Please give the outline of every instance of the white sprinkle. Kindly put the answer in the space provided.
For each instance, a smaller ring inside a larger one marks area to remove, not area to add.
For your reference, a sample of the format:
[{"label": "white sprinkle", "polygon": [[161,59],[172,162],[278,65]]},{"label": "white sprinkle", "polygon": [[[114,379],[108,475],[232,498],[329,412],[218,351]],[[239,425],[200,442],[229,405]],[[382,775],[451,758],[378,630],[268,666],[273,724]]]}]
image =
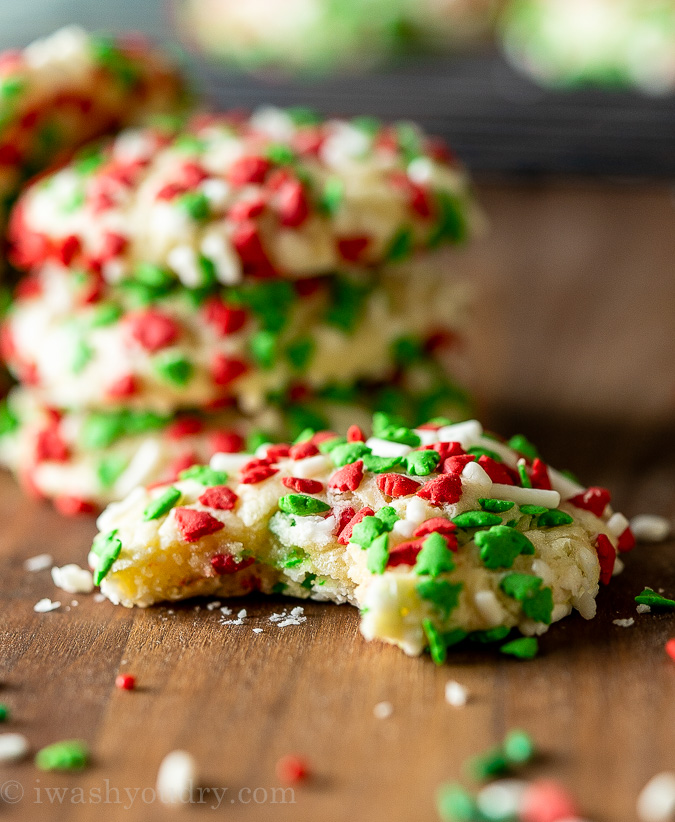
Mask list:
[{"label": "white sprinkle", "polygon": [[630,521],[630,526],[636,539],[640,542],[647,543],[656,543],[661,542],[667,539],[671,532],[671,524],[666,518],[656,515],[644,514],[633,517]]},{"label": "white sprinkle", "polygon": [[620,537],[629,526],[629,523],[625,516],[619,512],[615,512],[607,521],[607,527],[611,534],[616,537]]},{"label": "white sprinkle", "polygon": [[98,593],[94,594],[93,599],[96,603],[101,603],[105,601],[106,597],[101,593]]},{"label": "white sprinkle", "polygon": [[79,602],[76,600],[72,600],[71,602],[71,606],[74,607],[79,605]]},{"label": "white sprinkle", "polygon": [[489,819],[499,819],[518,816],[524,794],[528,784],[523,780],[506,779],[494,782],[482,789],[477,796],[477,804],[480,811]]},{"label": "white sprinkle", "polygon": [[208,603],[206,606],[207,610],[211,611],[221,607],[221,602],[219,601],[215,601]]},{"label": "white sprinkle", "polygon": [[442,427],[438,432],[438,438],[440,442],[459,442],[463,445],[472,443],[483,435],[483,429],[480,423],[476,419]]},{"label": "white sprinkle", "polygon": [[495,499],[504,499],[516,502],[519,505],[529,504],[534,505],[540,505],[549,508],[557,508],[560,503],[561,498],[559,492],[549,490],[521,488],[521,487],[495,483],[492,487],[492,494]]},{"label": "white sprinkle", "polygon": [[156,786],[160,800],[166,804],[182,804],[190,802],[193,788],[196,780],[196,762],[192,755],[184,751],[177,750],[168,754],[161,763],[158,772]]},{"label": "white sprinkle", "polygon": [[48,598],[44,598],[38,602],[34,606],[34,611],[37,613],[45,613],[56,610],[61,606],[61,602],[53,602]]},{"label": "white sprinkle", "polygon": [[227,473],[233,473],[239,470],[244,464],[250,460],[250,456],[245,454],[215,453],[211,459],[209,464],[211,468],[217,471],[223,471]]},{"label": "white sprinkle", "polygon": [[401,457],[405,456],[411,452],[412,448],[407,445],[382,439],[375,437],[371,437],[365,442],[366,446],[370,448],[374,456],[386,458],[395,457]]},{"label": "white sprinkle", "polygon": [[454,707],[464,707],[467,703],[469,698],[469,694],[467,689],[457,681],[451,680],[446,683],[445,690],[445,699],[447,703]]},{"label": "white sprinkle", "polygon": [[634,618],[630,618],[618,619],[613,620],[613,624],[619,626],[617,627],[622,627],[627,628],[632,626],[635,622]]},{"label": "white sprinkle", "polygon": [[253,628],[252,631],[254,633],[262,633],[263,631],[263,629],[261,628]]},{"label": "white sprinkle", "polygon": [[639,614],[649,613],[651,612],[651,608],[649,605],[645,604],[638,604],[636,607],[636,612]]},{"label": "white sprinkle", "polygon": [[242,609],[238,612],[237,616],[239,619],[243,619],[247,617],[247,613],[246,609]]},{"label": "white sprinkle", "polygon": [[44,553],[31,557],[24,562],[24,570],[31,572],[36,572],[50,568],[53,564],[53,558],[50,554]]},{"label": "white sprinkle", "polygon": [[562,499],[566,500],[579,494],[586,490],[582,485],[548,465],[548,472],[553,488],[560,493]]},{"label": "white sprinkle", "polygon": [[433,165],[431,159],[424,157],[417,157],[408,164],[407,172],[409,179],[418,184],[423,185],[430,182],[433,172]]},{"label": "white sprinkle", "polygon": [[12,763],[22,760],[27,754],[29,750],[29,743],[24,735],[17,733],[5,733],[0,735],[0,763]]},{"label": "white sprinkle", "polygon": [[69,593],[90,593],[94,587],[93,578],[91,572],[75,564],[70,564],[60,567],[52,567],[51,574],[55,586]]},{"label": "white sprinkle", "polygon": [[481,493],[489,494],[491,491],[493,484],[491,479],[483,467],[476,462],[470,462],[465,465],[462,471],[462,478],[466,481],[476,486],[480,489],[484,489]]},{"label": "white sprinkle", "polygon": [[391,702],[387,701],[383,701],[378,703],[374,706],[373,711],[374,716],[378,719],[387,719],[393,714],[394,708]]},{"label": "white sprinkle", "polygon": [[639,794],[637,802],[637,813],[641,822],[672,822],[675,818],[675,774],[668,772],[662,772],[651,779]]}]

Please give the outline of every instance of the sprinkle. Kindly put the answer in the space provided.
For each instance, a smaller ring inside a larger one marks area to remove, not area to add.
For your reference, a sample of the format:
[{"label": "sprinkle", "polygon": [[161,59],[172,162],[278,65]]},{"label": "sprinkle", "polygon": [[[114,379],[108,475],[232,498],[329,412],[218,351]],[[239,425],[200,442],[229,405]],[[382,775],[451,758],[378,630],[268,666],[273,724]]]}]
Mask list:
[{"label": "sprinkle", "polygon": [[421,582],[416,586],[416,590],[420,597],[425,600],[431,602],[441,615],[442,619],[447,619],[450,614],[457,606],[459,602],[459,597],[464,584],[460,583],[453,584],[445,580],[427,579]]},{"label": "sprinkle", "polygon": [[431,657],[433,662],[437,665],[443,665],[447,657],[447,646],[442,633],[435,627],[430,619],[423,619],[423,629],[426,636]]},{"label": "sprinkle", "polygon": [[468,703],[469,697],[469,692],[465,687],[455,680],[449,680],[445,686],[445,699],[448,704],[454,707],[464,707]]},{"label": "sprinkle", "polygon": [[364,464],[363,460],[358,460],[341,468],[332,475],[328,483],[328,487],[333,490],[339,492],[356,491],[361,483],[363,476],[363,470]]},{"label": "sprinkle", "polygon": [[474,539],[480,550],[480,556],[483,563],[486,567],[492,569],[512,567],[514,560],[521,554],[534,554],[534,546],[526,536],[512,528],[502,525],[496,525],[485,531],[476,532]]},{"label": "sprinkle", "polygon": [[467,529],[474,528],[483,528],[501,524],[503,519],[499,516],[485,511],[474,510],[465,512],[453,518],[452,522],[459,528]]},{"label": "sprinkle", "polygon": [[550,509],[544,506],[528,504],[518,506],[522,514],[535,517],[547,513]]},{"label": "sprinkle", "polygon": [[91,550],[98,558],[98,565],[94,574],[94,584],[98,586],[110,570],[121,552],[122,544],[117,535],[117,529],[107,533],[101,533],[96,536],[93,542]]},{"label": "sprinkle", "polygon": [[401,467],[403,463],[400,457],[387,457],[377,456],[373,454],[364,454],[362,458],[362,463],[365,470],[377,474],[394,471],[396,469]]},{"label": "sprinkle", "polygon": [[242,484],[257,484],[265,480],[278,473],[278,469],[268,465],[256,465],[249,467],[249,464],[248,464],[242,468],[240,479]]},{"label": "sprinkle", "polygon": [[224,524],[206,512],[196,510],[187,508],[175,508],[174,515],[178,527],[186,542],[194,542],[205,536],[215,533],[223,528]]},{"label": "sprinkle", "polygon": [[383,495],[398,498],[415,494],[420,487],[419,483],[411,478],[401,474],[394,473],[380,474],[377,479],[377,485]]},{"label": "sprinkle", "polygon": [[439,453],[434,450],[411,451],[404,459],[405,466],[408,473],[418,476],[425,476],[433,473],[436,469],[441,458]]},{"label": "sprinkle", "polygon": [[164,756],[159,768],[156,783],[157,792],[161,801],[166,804],[185,804],[191,801],[192,791],[195,785],[197,777],[197,769],[196,762],[193,756],[187,752],[180,750],[176,750]]},{"label": "sprinkle", "polygon": [[218,510],[231,510],[237,505],[238,497],[231,489],[224,485],[218,485],[207,489],[198,499],[198,502],[203,505]]},{"label": "sprinkle", "polygon": [[1,764],[18,762],[25,758],[29,750],[29,743],[24,735],[17,733],[5,733],[0,735],[0,762]]},{"label": "sprinkle", "polygon": [[627,628],[633,626],[635,622],[634,618],[630,617],[632,618],[618,619],[613,620],[613,624],[619,626],[617,627],[622,627]]},{"label": "sprinkle", "polygon": [[356,425],[352,425],[348,428],[347,435],[347,443],[361,442],[365,442],[366,438],[364,433],[360,427]]},{"label": "sprinkle", "polygon": [[53,564],[53,558],[50,554],[44,553],[31,557],[24,562],[24,570],[31,572],[36,572],[50,568]]},{"label": "sprinkle", "polygon": [[643,604],[638,604],[636,607],[636,612],[639,614],[650,613],[651,609],[649,605]]},{"label": "sprinkle", "polygon": [[611,496],[608,490],[600,487],[590,487],[583,492],[569,499],[568,502],[582,509],[589,511],[598,517],[602,516],[607,506],[611,500]]},{"label": "sprinkle", "polygon": [[531,459],[535,459],[539,456],[536,448],[524,435],[521,434],[515,435],[508,441],[508,446],[512,449]]},{"label": "sprinkle", "polygon": [[555,509],[544,512],[537,518],[537,527],[555,527],[572,524],[575,520],[568,513]]},{"label": "sprinkle", "polygon": [[284,477],[282,480],[282,484],[286,487],[299,493],[310,494],[316,494],[321,493],[324,489],[323,483],[317,480],[295,477]]},{"label": "sprinkle", "polygon": [[427,482],[416,492],[418,496],[429,501],[432,505],[437,506],[444,504],[454,504],[458,502],[462,494],[461,479],[457,476],[448,474],[444,474],[433,479]]},{"label": "sprinkle", "polygon": [[526,732],[514,729],[507,734],[504,740],[503,747],[505,756],[510,765],[520,765],[525,764],[531,761],[535,754],[535,747],[532,739]]},{"label": "sprinkle", "polygon": [[373,510],[367,507],[365,507],[355,514],[339,533],[338,538],[339,544],[346,545],[352,540],[353,532],[354,528],[366,518],[374,515]]},{"label": "sprinkle", "polygon": [[9,707],[3,703],[0,703],[0,723],[7,721],[10,715]]},{"label": "sprinkle", "polygon": [[51,573],[54,584],[59,588],[69,593],[90,593],[94,588],[93,578],[91,572],[82,568],[75,564],[70,564],[60,567],[53,567]]},{"label": "sprinkle", "polygon": [[666,540],[670,534],[671,530],[671,524],[666,518],[655,515],[644,514],[633,517],[630,521],[630,527],[635,537],[639,542],[646,543],[658,543]]},{"label": "sprinkle", "polygon": [[505,644],[500,647],[500,652],[521,659],[531,659],[535,657],[538,651],[538,642],[536,638],[532,637],[523,637],[511,641]]},{"label": "sprinkle", "polygon": [[478,809],[485,819],[490,821],[518,819],[523,793],[527,785],[526,781],[513,779],[503,779],[494,782],[482,788],[476,799]]},{"label": "sprinkle", "polygon": [[369,454],[370,450],[364,443],[358,442],[352,443],[343,443],[333,446],[330,450],[330,456],[335,465],[339,467],[355,462],[365,454]]},{"label": "sprinkle", "polygon": [[309,768],[306,760],[299,756],[291,754],[282,757],[277,761],[275,770],[279,780],[287,784],[296,784],[305,781],[309,775]]},{"label": "sprinkle", "polygon": [[605,585],[610,582],[613,572],[616,560],[616,553],[614,547],[608,537],[604,534],[598,534],[595,541],[595,546],[598,559],[600,566],[600,582]]},{"label": "sprinkle", "polygon": [[519,573],[510,573],[500,581],[500,588],[509,596],[522,603],[523,612],[534,621],[550,624],[553,607],[552,590],[547,587],[542,588],[542,579],[538,577]]},{"label": "sprinkle", "polygon": [[392,506],[385,506],[377,512],[375,516],[385,524],[387,531],[391,531],[396,523],[399,519],[398,515]]},{"label": "sprinkle", "polygon": [[33,610],[37,613],[45,613],[53,611],[57,609],[62,605],[59,601],[53,602],[48,598],[43,598],[35,604]]},{"label": "sprinkle", "polygon": [[479,498],[478,502],[483,510],[492,513],[503,513],[510,510],[514,507],[515,503],[513,501],[485,498]]},{"label": "sprinkle", "polygon": [[650,608],[656,608],[671,609],[675,608],[675,600],[669,599],[662,596],[649,588],[645,588],[642,593],[635,597],[635,602],[641,605],[645,605]]},{"label": "sprinkle", "polygon": [[136,681],[134,676],[129,674],[117,674],[115,681],[115,685],[117,689],[124,690],[135,690]]},{"label": "sprinkle", "polygon": [[640,822],[671,822],[675,817],[675,774],[670,772],[663,772],[653,777],[642,790],[638,797],[637,804],[637,812]]},{"label": "sprinkle", "polygon": [[383,701],[376,704],[373,709],[373,713],[376,719],[386,719],[392,716],[394,709],[392,703],[387,701]]},{"label": "sprinkle", "polygon": [[557,508],[561,500],[560,494],[556,491],[536,489],[526,489],[511,485],[494,484],[490,492],[496,497],[503,499],[512,500],[519,505],[528,504],[546,507],[547,508]]},{"label": "sprinkle", "polygon": [[35,764],[41,770],[47,771],[56,770],[60,771],[81,770],[89,763],[89,748],[82,740],[65,740],[54,743],[40,750],[35,757]]},{"label": "sprinkle", "polygon": [[278,503],[281,511],[291,515],[305,516],[322,514],[331,510],[330,505],[318,499],[300,494],[290,494],[280,498]]},{"label": "sprinkle", "polygon": [[421,537],[436,532],[448,537],[454,536],[456,532],[456,527],[451,521],[441,517],[434,517],[421,523],[413,533],[413,537]]},{"label": "sprinkle", "polygon": [[170,486],[157,498],[148,504],[143,513],[143,519],[146,521],[154,520],[168,513],[178,502],[182,495],[181,491],[174,486]]},{"label": "sprinkle", "polygon": [[[359,545],[364,549],[368,548],[374,540],[389,530],[385,522],[373,515],[366,515],[357,522],[353,524],[349,541]],[[360,515],[358,513],[354,519]],[[343,538],[344,532],[341,536]]]},{"label": "sprinkle", "polygon": [[558,782],[551,780],[538,780],[528,784],[523,792],[520,810],[520,818],[525,822],[561,822],[575,819],[578,815],[576,802],[566,789]]},{"label": "sprinkle", "polygon": [[150,309],[145,312],[129,315],[125,321],[129,330],[130,336],[147,351],[153,353],[167,347],[176,341],[179,335],[179,328],[175,321],[170,317],[155,309]]},{"label": "sprinkle", "polygon": [[193,480],[205,486],[218,486],[223,485],[227,482],[228,476],[226,472],[222,471],[218,471],[208,466],[202,465],[195,465],[179,473],[179,480]]},{"label": "sprinkle", "polygon": [[159,375],[168,382],[178,387],[184,387],[190,380],[194,372],[194,367],[190,361],[183,355],[177,352],[169,351],[159,355],[155,360],[155,367]]},{"label": "sprinkle", "polygon": [[481,782],[497,776],[502,775],[508,771],[508,763],[501,746],[494,748],[479,756],[474,757],[467,762],[465,767],[474,779]]},{"label": "sprinkle", "polygon": [[442,573],[454,570],[455,566],[454,559],[445,539],[441,534],[436,532],[431,534],[425,539],[421,550],[417,557],[417,561],[414,569],[416,574],[421,575],[429,575],[434,578]]},{"label": "sprinkle", "polygon": [[475,801],[471,795],[463,788],[458,785],[448,784],[443,786],[438,790],[437,801],[437,808],[439,817],[445,822],[470,822],[478,818],[478,809]]},{"label": "sprinkle", "polygon": [[372,541],[367,550],[367,561],[366,563],[368,571],[373,574],[383,574],[387,565],[389,555],[388,542],[389,538],[387,533],[383,533]]},{"label": "sprinkle", "polygon": [[675,638],[672,638],[666,642],[665,646],[665,650],[669,657],[675,661]]}]

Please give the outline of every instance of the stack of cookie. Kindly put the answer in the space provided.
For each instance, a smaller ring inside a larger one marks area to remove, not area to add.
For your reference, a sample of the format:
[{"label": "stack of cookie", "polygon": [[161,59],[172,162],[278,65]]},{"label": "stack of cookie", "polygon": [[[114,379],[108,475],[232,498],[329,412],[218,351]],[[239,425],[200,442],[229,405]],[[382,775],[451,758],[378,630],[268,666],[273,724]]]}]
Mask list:
[{"label": "stack of cookie", "polygon": [[474,233],[479,221],[466,174],[447,150],[409,124],[386,127],[368,118],[323,121],[307,110],[264,110],[251,115],[206,115],[124,131],[105,144],[85,147],[72,162],[27,188],[14,210],[9,231],[13,264],[26,272],[4,325],[3,355],[21,385],[10,397],[3,414],[0,450],[4,462],[35,492],[54,499],[63,512],[86,511],[119,497],[138,485],[172,481],[192,464],[206,461],[216,452],[236,452],[279,437],[296,437],[303,429],[339,428],[378,407],[422,420],[441,411],[465,417],[466,399],[448,375],[465,307],[464,287],[440,247],[461,243]]}]

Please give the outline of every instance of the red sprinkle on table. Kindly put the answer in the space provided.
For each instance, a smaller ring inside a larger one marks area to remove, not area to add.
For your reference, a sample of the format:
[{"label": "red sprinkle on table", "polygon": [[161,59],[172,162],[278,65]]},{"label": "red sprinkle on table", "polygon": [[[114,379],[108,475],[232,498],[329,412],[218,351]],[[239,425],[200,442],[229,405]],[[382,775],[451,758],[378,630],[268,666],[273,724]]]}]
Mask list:
[{"label": "red sprinkle on table", "polygon": [[115,685],[117,689],[124,690],[134,690],[136,683],[135,676],[128,674],[118,674],[115,680]]},{"label": "red sprinkle on table", "polygon": [[577,817],[578,813],[576,802],[566,789],[557,782],[550,780],[539,780],[528,784],[524,791],[519,811],[519,815],[523,822],[560,822],[564,820],[571,820]]},{"label": "red sprinkle on table", "polygon": [[224,524],[206,512],[196,510],[187,508],[175,508],[174,513],[175,519],[179,529],[183,537],[186,542],[194,542],[205,536],[215,533],[223,528]]},{"label": "red sprinkle on table", "polygon": [[670,638],[665,644],[665,650],[668,656],[675,661],[675,638]]},{"label": "red sprinkle on table", "polygon": [[306,760],[296,755],[289,754],[279,759],[276,765],[276,772],[279,779],[283,782],[289,784],[296,784],[305,780],[309,775],[309,769]]}]

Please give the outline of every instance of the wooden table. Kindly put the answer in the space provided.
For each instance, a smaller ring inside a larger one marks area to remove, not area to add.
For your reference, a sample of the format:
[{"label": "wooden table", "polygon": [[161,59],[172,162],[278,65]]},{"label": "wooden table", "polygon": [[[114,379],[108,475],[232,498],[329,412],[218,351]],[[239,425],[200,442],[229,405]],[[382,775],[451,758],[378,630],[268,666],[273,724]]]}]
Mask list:
[{"label": "wooden table", "polygon": [[[675,631],[673,615],[636,615],[633,598],[646,584],[675,594],[674,543],[640,548],[627,558],[625,573],[599,595],[599,617],[588,623],[576,615],[555,626],[543,640],[540,658],[524,663],[485,653],[458,653],[441,669],[427,658],[409,659],[395,648],[363,641],[354,608],[305,604],[306,624],[279,629],[267,617],[289,603],[258,598],[233,603],[249,612],[243,626],[221,626],[220,612],[192,602],[176,607],[133,611],[55,590],[47,571],[28,573],[22,568],[25,558],[46,551],[59,563],[83,562],[94,530],[92,520],[63,520],[46,506],[23,499],[7,477],[0,484],[2,612],[1,700],[10,706],[13,716],[3,729],[24,732],[34,749],[58,739],[80,737],[92,744],[94,764],[83,773],[43,774],[29,762],[1,768],[0,783],[18,781],[24,793],[22,801],[0,803],[2,818],[32,820],[165,819],[168,810],[152,799],[158,765],[166,753],[179,747],[195,754],[205,788],[203,805],[172,812],[171,820],[225,817],[234,820],[345,820],[401,822],[435,820],[434,795],[440,783],[461,777],[461,762],[495,743],[513,726],[529,730],[541,746],[541,758],[526,774],[557,776],[574,790],[587,817],[598,822],[635,821],[635,796],[656,771],[675,767],[675,665],[664,653],[663,644]],[[550,462],[580,471],[588,482],[609,484],[618,506],[629,515],[646,511],[672,515],[675,511],[675,437],[672,430],[635,431],[560,420],[546,422],[502,413],[496,421],[504,432],[522,430],[537,438]],[[308,758],[314,778],[295,791],[295,802],[273,802],[278,757],[294,751]],[[473,695],[465,709],[451,708],[444,700],[444,686],[450,677],[463,683]],[[113,680],[120,669],[136,675],[139,686],[133,693],[116,690]],[[36,615],[32,605],[45,596],[62,602],[59,611]],[[372,708],[385,699],[395,706],[389,719],[375,719]],[[616,627],[613,618],[636,617],[633,628]],[[63,802],[48,799],[47,788],[63,790]],[[19,788],[11,784],[3,790],[10,800]]]}]

